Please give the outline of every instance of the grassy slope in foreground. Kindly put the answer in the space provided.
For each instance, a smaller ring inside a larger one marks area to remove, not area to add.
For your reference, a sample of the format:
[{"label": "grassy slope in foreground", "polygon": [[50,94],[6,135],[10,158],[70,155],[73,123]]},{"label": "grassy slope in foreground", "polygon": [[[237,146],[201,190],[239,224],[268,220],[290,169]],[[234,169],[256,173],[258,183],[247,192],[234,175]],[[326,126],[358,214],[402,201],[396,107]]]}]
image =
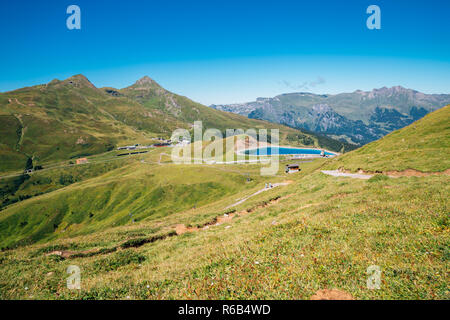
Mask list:
[{"label": "grassy slope in foreground", "polygon": [[[47,244],[37,244],[0,253],[0,299],[30,298],[35,299],[123,299],[128,296],[134,299],[188,298],[193,299],[307,299],[319,289],[336,288],[347,291],[358,299],[448,299],[449,225],[448,210],[449,176],[405,177],[394,179],[379,175],[367,181],[347,178],[335,178],[321,173],[323,158],[303,165],[301,174],[285,175],[280,180],[292,180],[291,184],[262,193],[239,205],[237,211],[247,213],[230,221],[198,232],[182,234],[153,242],[144,243],[139,239],[152,237],[156,233],[169,231],[176,223],[195,224],[224,213],[222,209],[253,190],[247,189],[240,195],[232,194],[225,196],[216,204],[210,203],[196,209],[173,213],[157,220],[142,220],[135,224],[121,226],[66,239],[57,239]],[[429,124],[426,120],[436,118],[432,115],[416,125],[415,137],[399,138],[411,141],[428,141],[432,144],[447,137],[448,129],[435,132],[436,120]],[[385,165],[386,170],[398,169],[400,163],[406,159],[414,169],[424,165],[423,156],[408,152],[409,157],[389,159],[390,153],[380,153],[377,159]],[[72,291],[65,287],[67,265],[79,265],[82,271],[82,290]],[[366,285],[367,268],[372,265],[378,265],[382,271],[381,290],[369,290]],[[45,254],[57,249],[79,251],[80,255],[67,259]],[[133,248],[122,246],[126,241],[143,244]],[[122,179],[129,179],[134,172],[127,172]],[[259,181],[254,190],[262,187],[265,181]],[[444,153],[448,151],[448,144],[441,144]],[[243,166],[229,169],[249,170]],[[85,182],[93,185],[95,180]],[[439,163],[444,159],[433,159]],[[66,193],[63,188],[58,194]],[[73,191],[81,186],[73,186]],[[277,201],[269,201],[280,196]]]},{"label": "grassy slope in foreground", "polygon": [[386,136],[359,149],[346,154],[338,158],[334,159],[328,167],[335,169],[343,167],[348,170],[355,171],[362,169],[366,171],[401,171],[409,169],[413,169],[424,172],[441,172],[450,168],[450,105],[429,114],[422,119],[402,129],[396,131]]},{"label": "grassy slope in foreground", "polygon": [[[146,221],[74,238],[57,240],[50,244],[34,245],[0,253],[0,299],[124,299],[128,296],[134,299],[309,299],[318,289],[337,288],[348,292],[358,299],[449,299],[447,274],[449,257],[448,240],[448,194],[450,186],[448,176],[436,176],[419,178],[375,179],[367,181],[326,176],[317,171],[323,160],[319,160],[303,165],[302,173],[288,176],[292,184],[262,193],[237,207],[238,212],[252,208],[250,213],[202,231],[175,236],[137,247],[121,249],[120,245],[133,239],[148,238],[156,233],[154,221]],[[199,216],[217,214],[216,208],[203,207],[166,217],[172,221],[167,225],[178,223],[195,223]],[[82,271],[82,290],[68,290],[65,285],[68,265],[78,265]],[[370,290],[366,288],[367,268],[371,265],[379,265],[382,271],[381,290]],[[53,250],[101,252],[97,255],[82,255],[67,259],[45,254]],[[283,197],[265,207],[257,205],[277,196]],[[237,201],[234,196],[222,201],[223,206]],[[108,253],[114,247],[120,247],[116,252]]]}]

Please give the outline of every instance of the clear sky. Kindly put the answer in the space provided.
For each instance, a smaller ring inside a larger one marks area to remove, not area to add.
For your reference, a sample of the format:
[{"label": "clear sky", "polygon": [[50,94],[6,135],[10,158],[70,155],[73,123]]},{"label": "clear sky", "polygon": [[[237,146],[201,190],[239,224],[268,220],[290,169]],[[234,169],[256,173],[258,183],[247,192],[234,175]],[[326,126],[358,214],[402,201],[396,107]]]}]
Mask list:
[{"label": "clear sky", "polygon": [[[97,87],[108,86],[120,88],[130,85],[143,75],[148,75],[169,90],[205,104],[243,102],[287,92],[306,91],[318,93],[351,92],[358,89],[365,90],[387,86],[399,85],[428,93],[450,93],[450,1],[446,0],[337,0],[333,1],[291,0],[206,0],[126,0],[122,1],[106,0],[1,0],[0,5],[0,91],[7,91],[21,87],[48,82],[55,78],[62,79],[81,73],[88,77]],[[81,30],[68,30],[66,26],[67,6],[75,4],[81,8]],[[366,26],[367,6],[377,4],[381,10],[381,30],[369,30]]]}]

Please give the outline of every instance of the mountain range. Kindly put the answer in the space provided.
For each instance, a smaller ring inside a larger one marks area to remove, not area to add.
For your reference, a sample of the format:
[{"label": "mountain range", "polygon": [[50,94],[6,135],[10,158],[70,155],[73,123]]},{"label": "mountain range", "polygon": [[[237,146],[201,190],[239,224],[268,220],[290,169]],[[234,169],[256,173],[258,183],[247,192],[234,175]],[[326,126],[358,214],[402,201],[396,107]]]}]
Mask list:
[{"label": "mountain range", "polygon": [[215,110],[168,91],[147,76],[142,78],[132,85],[122,89],[108,88],[96,88],[84,75],[77,75],[64,80],[54,80],[49,83],[20,89],[8,92],[0,93],[0,166],[0,172],[29,169],[35,166],[102,153],[113,149],[121,144],[138,143],[145,143],[159,137],[170,138],[172,132],[178,128],[192,129],[194,121],[201,120],[204,128],[216,128],[223,132],[227,129],[280,129],[280,142],[289,142],[289,144],[321,147],[336,151],[350,150],[351,146],[329,138],[299,131],[285,126],[264,121],[255,120],[239,115]]},{"label": "mountain range", "polygon": [[300,129],[307,130],[321,134],[357,145],[362,145],[378,139],[393,131],[404,127],[421,118],[430,112],[438,109],[450,103],[450,94],[426,94],[399,86],[388,88],[375,89],[371,91],[364,91],[358,90],[352,93],[344,93],[332,95],[321,95],[303,92],[282,94],[272,98],[259,98],[255,101],[241,104],[217,105],[210,105],[215,109],[239,114],[254,119],[262,119]]}]

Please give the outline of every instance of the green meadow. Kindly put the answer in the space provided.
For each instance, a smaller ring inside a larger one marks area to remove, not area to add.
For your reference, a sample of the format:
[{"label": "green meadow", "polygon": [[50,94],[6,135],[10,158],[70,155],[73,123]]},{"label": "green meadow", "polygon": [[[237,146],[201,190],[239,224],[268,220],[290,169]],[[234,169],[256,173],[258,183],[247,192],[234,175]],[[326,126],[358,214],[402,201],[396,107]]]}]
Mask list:
[{"label": "green meadow", "polygon": [[[449,178],[445,176],[426,177],[376,178],[367,181],[327,176],[318,171],[324,161],[319,160],[303,165],[303,173],[287,177],[292,183],[257,195],[235,208],[237,212],[248,212],[219,225],[214,224],[215,218],[230,212],[224,208],[240,197],[240,193],[163,216],[162,210],[146,219],[86,234],[81,234],[1,252],[1,298],[6,299],[18,298],[29,299],[188,299],[307,299],[319,289],[336,288],[347,291],[358,299],[448,299],[449,226],[448,207]],[[66,270],[69,265],[78,265],[82,272],[82,289],[73,291],[66,288]],[[372,265],[380,266],[382,273],[381,290],[370,290],[366,288],[367,268]],[[175,225],[203,225],[213,223],[206,229],[174,236]],[[47,254],[57,249],[72,253],[70,258]]]},{"label": "green meadow", "polygon": [[[32,196],[4,205],[0,216],[0,299],[308,299],[320,289],[340,289],[358,299],[450,299],[448,272],[450,258],[449,205],[450,177],[442,172],[449,169],[449,107],[445,107],[419,121],[376,142],[333,159],[316,159],[312,161],[300,161],[301,173],[289,174],[284,173],[284,165],[293,162],[283,158],[276,176],[260,176],[260,168],[265,164],[215,164],[177,165],[170,162],[170,148],[161,148],[145,154],[108,162],[109,154],[99,155],[86,165],[35,172],[14,191],[15,197],[26,194]],[[368,180],[328,176],[322,170],[340,168],[351,171],[364,170],[378,173]],[[81,290],[67,289],[67,267],[77,265],[81,271]],[[391,178],[382,172],[407,170],[440,173],[435,175]],[[371,265],[381,269],[380,289],[368,289],[367,282]],[[260,192],[267,183],[285,183],[277,187]],[[71,175],[72,179],[60,179],[64,175]],[[203,150],[212,143],[204,143]]]}]

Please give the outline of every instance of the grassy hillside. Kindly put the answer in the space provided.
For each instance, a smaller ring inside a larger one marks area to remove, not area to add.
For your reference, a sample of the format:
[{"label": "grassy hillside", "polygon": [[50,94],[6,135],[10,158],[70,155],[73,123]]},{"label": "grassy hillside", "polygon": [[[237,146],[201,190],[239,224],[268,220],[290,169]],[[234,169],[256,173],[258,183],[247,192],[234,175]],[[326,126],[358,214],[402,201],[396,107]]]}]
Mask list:
[{"label": "grassy hillside", "polygon": [[[390,178],[385,175],[377,175],[368,180],[327,176],[320,171],[327,167],[388,171],[409,168],[426,171],[449,170],[448,159],[435,153],[449,154],[448,106],[414,124],[362,149],[330,160],[322,159],[300,163],[302,171],[296,174],[285,174],[282,162],[277,176],[260,176],[260,164],[224,165],[173,165],[166,154],[170,149],[158,149],[150,153],[124,159],[117,165],[94,163],[81,167],[38,171],[29,178],[10,185],[19,196],[48,187],[45,193],[7,206],[0,214],[0,299],[309,299],[317,290],[338,288],[358,299],[449,299],[448,276],[450,229],[448,210],[449,205],[450,179],[448,175]],[[66,289],[68,265],[78,265],[81,270],[81,290]],[[374,264],[381,269],[381,289],[367,289],[368,268]],[[264,189],[265,183],[282,183],[279,187]],[[435,151],[427,157],[427,150]]]},{"label": "grassy hillside", "polygon": [[[98,177],[71,184],[65,187],[61,181],[61,175],[55,186],[49,182],[46,186],[50,192],[32,198],[10,206],[2,211],[0,217],[0,242],[3,247],[27,244],[80,234],[86,234],[116,226],[128,224],[147,219],[162,219],[168,215],[219,200],[234,193],[253,187],[261,178],[257,175],[250,183],[246,183],[247,175],[222,168],[214,168],[199,166],[160,165],[152,163],[143,163],[137,160],[132,163],[116,169],[112,168]],[[46,175],[37,175],[32,178],[35,182],[48,179]],[[70,173],[66,172],[62,177],[67,179]],[[95,166],[90,170],[96,170]]]},{"label": "grassy hillside", "polygon": [[24,169],[28,158],[32,159],[34,165],[100,153],[110,150],[117,144],[148,139],[146,132],[165,131],[169,132],[171,128],[164,126],[164,122],[158,121],[146,116],[147,110],[139,104],[125,98],[111,97],[96,88],[84,76],[76,76],[63,81],[53,81],[46,85],[37,86],[0,94],[0,113],[1,127],[8,131],[1,135],[0,143],[7,146],[6,150],[2,148],[0,158],[8,160],[0,162],[0,172]]},{"label": "grassy hillside", "polygon": [[408,169],[413,169],[425,172],[441,172],[450,168],[450,105],[429,114],[422,119],[414,123],[409,126],[394,132],[377,141],[369,144],[359,149],[346,154],[334,160],[329,167],[335,169],[343,167],[348,170],[355,171],[362,169],[368,171],[389,171],[393,170],[402,171]]},{"label": "grassy hillside", "polygon": [[53,191],[81,181],[101,175],[105,173],[123,166],[130,162],[128,158],[119,158],[114,156],[114,151],[108,158],[104,159],[97,157],[91,157],[88,165],[73,165],[69,162],[61,163],[53,167],[48,167],[33,174],[22,174],[14,175],[8,178],[2,178],[0,181],[0,210],[9,205],[21,201]]},{"label": "grassy hillside", "polygon": [[314,145],[338,151],[342,149],[344,144],[327,141],[323,142],[310,133],[303,133],[297,130],[261,121],[251,120],[245,117],[208,108],[183,97],[170,93],[146,76],[131,86],[121,90],[110,88],[98,89],[81,74],[62,81],[55,80],[47,84],[17,90],[0,94],[0,173],[15,171],[22,171],[26,168],[74,158],[102,153],[112,149],[120,144],[149,143],[151,138],[160,137],[170,138],[172,132],[177,128],[191,129],[194,121],[202,120],[205,128],[216,128],[224,132],[225,129],[276,128],[280,129],[281,141],[290,143],[296,145]]},{"label": "grassy hillside", "polygon": [[[448,213],[449,176],[410,177],[390,178],[380,175],[366,181],[326,176],[319,171],[334,162],[321,159],[301,165],[301,174],[285,175],[282,165],[277,177],[259,177],[259,165],[232,165],[174,166],[164,159],[160,165],[153,163],[160,157],[156,152],[133,160],[117,169],[9,207],[0,214],[2,245],[41,242],[0,252],[0,298],[5,299],[173,299],[309,299],[317,290],[338,288],[347,292],[357,299],[448,299],[449,224]],[[82,272],[82,290],[73,291],[66,288],[67,265],[78,265]],[[367,288],[367,268],[374,264],[382,269],[381,289],[373,291]],[[265,182],[284,182],[289,184],[256,195],[234,207],[229,206],[263,188]],[[446,130],[435,133],[435,140],[447,136]],[[389,170],[399,165],[394,160],[389,161]],[[180,225],[189,232],[177,234]],[[427,128],[420,133],[427,137]],[[410,160],[420,163],[421,157]]]},{"label": "grassy hillside", "polygon": [[[302,174],[280,177],[280,181],[292,180],[291,184],[259,194],[234,208],[240,215],[216,225],[215,217],[224,215],[224,208],[252,191],[250,190],[194,209],[182,210],[160,219],[140,221],[90,234],[56,240],[50,243],[28,246],[0,253],[1,299],[164,299],[168,298],[189,299],[309,299],[318,289],[337,288],[346,291],[358,299],[449,299],[447,275],[449,253],[447,244],[449,240],[448,207],[449,178],[445,176],[414,178],[359,180],[326,176],[318,171],[323,164],[323,160],[302,164]],[[77,265],[81,268],[82,290],[68,290],[65,285],[67,265]],[[381,290],[366,289],[367,268],[372,265],[378,265],[382,271]],[[175,224],[204,225],[209,222],[211,226],[200,231],[174,235]],[[47,255],[55,250],[63,251],[65,256]],[[240,166],[232,170],[247,170]]]}]

